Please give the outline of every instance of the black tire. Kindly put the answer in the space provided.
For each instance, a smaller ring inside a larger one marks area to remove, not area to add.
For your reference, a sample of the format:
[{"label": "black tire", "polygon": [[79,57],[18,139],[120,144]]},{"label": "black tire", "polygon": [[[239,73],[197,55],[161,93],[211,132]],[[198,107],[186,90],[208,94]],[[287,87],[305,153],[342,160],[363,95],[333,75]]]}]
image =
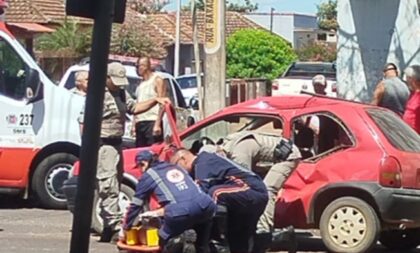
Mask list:
[{"label": "black tire", "polygon": [[362,200],[354,197],[343,197],[333,201],[326,207],[321,216],[319,227],[321,233],[321,237],[326,247],[332,252],[353,253],[367,252],[376,244],[380,229],[380,221],[374,209],[368,204]]},{"label": "black tire", "polygon": [[382,231],[380,235],[379,241],[380,241],[382,245],[389,249],[394,250],[407,251],[416,248],[420,243],[420,229],[395,230]]},{"label": "black tire", "polygon": [[64,181],[68,179],[68,175],[73,165],[78,159],[76,156],[68,153],[57,153],[49,156],[40,162],[36,168],[32,178],[32,189],[37,199],[44,208],[59,209],[64,209],[67,207],[66,203],[66,199],[62,189]]},{"label": "black tire", "polygon": [[[100,211],[99,206],[98,195],[96,191],[95,192],[93,206],[92,220],[92,224],[91,226],[94,232],[101,234],[103,227],[103,222],[100,216],[99,211]],[[128,201],[132,201],[131,200],[135,193],[134,189],[124,184],[121,184],[120,197],[120,201],[123,199]],[[125,215],[125,209],[121,208],[121,210]],[[121,207],[125,204],[120,202],[120,207]]]}]

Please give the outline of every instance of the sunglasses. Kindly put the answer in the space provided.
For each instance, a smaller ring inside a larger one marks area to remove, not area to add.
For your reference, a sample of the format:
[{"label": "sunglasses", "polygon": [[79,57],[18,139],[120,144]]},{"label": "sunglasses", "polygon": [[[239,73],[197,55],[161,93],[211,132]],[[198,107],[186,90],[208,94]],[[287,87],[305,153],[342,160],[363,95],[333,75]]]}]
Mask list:
[{"label": "sunglasses", "polygon": [[388,68],[383,70],[384,73],[391,70],[397,70],[394,68]]}]

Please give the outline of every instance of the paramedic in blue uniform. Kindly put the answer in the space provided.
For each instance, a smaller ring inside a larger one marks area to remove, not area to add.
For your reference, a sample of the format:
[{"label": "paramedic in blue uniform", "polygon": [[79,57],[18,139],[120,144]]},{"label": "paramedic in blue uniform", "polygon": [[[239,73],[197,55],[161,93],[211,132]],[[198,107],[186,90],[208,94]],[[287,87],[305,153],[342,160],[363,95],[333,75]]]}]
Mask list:
[{"label": "paramedic in blue uniform", "polygon": [[163,216],[163,224],[159,231],[160,243],[163,247],[170,239],[182,234],[185,230],[192,229],[196,231],[197,236],[195,244],[196,252],[200,252],[206,253],[210,252],[209,245],[211,225],[211,221],[216,211],[216,205],[208,195],[202,192],[185,170],[178,166],[165,162],[160,161],[149,151],[141,151],[136,158],[136,162],[146,169],[140,178],[136,188],[136,192],[128,209],[123,224],[124,231],[128,230],[135,225],[137,218],[152,194],[154,194],[162,208],[154,211],[147,212],[147,215],[158,216]]},{"label": "paramedic in blue uniform", "polygon": [[266,187],[261,178],[249,170],[243,168],[239,165],[215,153],[201,152],[196,156],[186,149],[178,149],[171,159],[172,163],[179,165],[187,170],[193,177],[203,190],[209,194],[217,204],[223,205],[227,207],[228,214],[227,221],[227,238],[231,253],[242,253],[251,252],[250,247],[250,241],[255,233],[257,223],[261,215],[264,211],[268,200],[268,195]]}]

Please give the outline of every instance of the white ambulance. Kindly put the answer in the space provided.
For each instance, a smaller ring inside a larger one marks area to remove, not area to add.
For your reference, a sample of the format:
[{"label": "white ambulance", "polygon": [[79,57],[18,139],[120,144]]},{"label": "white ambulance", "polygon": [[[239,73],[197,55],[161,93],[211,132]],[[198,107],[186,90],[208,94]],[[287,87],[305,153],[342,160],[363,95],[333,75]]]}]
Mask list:
[{"label": "white ambulance", "polygon": [[83,98],[53,84],[21,45],[6,28],[4,22],[0,22],[0,157],[0,194],[22,194],[23,197],[36,196],[42,205],[49,208],[62,208],[66,207],[65,199],[61,189],[63,181],[67,179],[68,173],[73,163],[77,160],[81,141],[77,119],[84,103]]}]

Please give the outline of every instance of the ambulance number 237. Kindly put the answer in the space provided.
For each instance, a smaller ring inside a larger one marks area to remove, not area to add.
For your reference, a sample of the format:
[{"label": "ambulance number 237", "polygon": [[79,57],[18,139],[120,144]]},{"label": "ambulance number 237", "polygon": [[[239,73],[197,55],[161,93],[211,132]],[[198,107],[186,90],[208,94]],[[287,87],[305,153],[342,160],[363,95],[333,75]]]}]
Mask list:
[{"label": "ambulance number 237", "polygon": [[19,125],[22,126],[27,126],[32,125],[34,116],[33,114],[20,114],[19,119]]}]

